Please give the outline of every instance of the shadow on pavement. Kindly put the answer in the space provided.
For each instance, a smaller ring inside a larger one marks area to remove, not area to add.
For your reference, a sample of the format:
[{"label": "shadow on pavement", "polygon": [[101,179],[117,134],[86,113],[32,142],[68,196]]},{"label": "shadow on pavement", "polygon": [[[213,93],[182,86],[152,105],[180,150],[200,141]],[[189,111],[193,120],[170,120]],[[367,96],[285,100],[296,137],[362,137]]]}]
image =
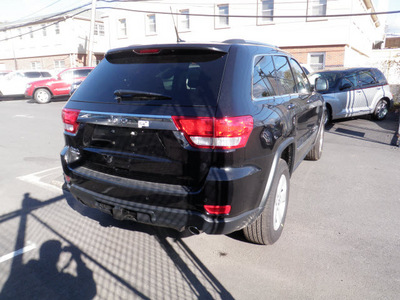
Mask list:
[{"label": "shadow on pavement", "polygon": [[[75,201],[74,209],[81,210],[88,218],[82,217],[67,206],[62,195],[43,202],[33,199],[28,192],[24,196],[22,209],[0,217],[0,231],[9,232],[12,221],[17,224],[17,234],[13,251],[17,253],[12,259],[7,273],[6,262],[0,262],[0,284],[1,288],[0,299],[92,299],[97,296],[101,298],[142,299],[172,298],[181,299],[234,299],[231,295],[184,242],[181,235],[177,232],[129,222],[121,222],[93,209],[86,209]],[[29,240],[35,240],[40,247],[38,258],[33,256],[35,251],[23,254],[17,252],[26,247]],[[67,201],[72,203],[72,197],[66,193]],[[97,220],[103,226],[98,226]]]}]

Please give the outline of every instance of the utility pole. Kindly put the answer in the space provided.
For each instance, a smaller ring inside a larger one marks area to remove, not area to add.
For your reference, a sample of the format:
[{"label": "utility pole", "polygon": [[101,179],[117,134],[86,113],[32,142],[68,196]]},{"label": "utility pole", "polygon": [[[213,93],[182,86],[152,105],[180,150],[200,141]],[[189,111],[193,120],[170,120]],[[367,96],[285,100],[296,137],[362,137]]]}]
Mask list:
[{"label": "utility pole", "polygon": [[94,29],[96,13],[96,0],[92,0],[91,13],[90,31],[89,35],[88,56],[88,66],[92,66],[93,47],[94,40],[93,42],[94,36]]}]

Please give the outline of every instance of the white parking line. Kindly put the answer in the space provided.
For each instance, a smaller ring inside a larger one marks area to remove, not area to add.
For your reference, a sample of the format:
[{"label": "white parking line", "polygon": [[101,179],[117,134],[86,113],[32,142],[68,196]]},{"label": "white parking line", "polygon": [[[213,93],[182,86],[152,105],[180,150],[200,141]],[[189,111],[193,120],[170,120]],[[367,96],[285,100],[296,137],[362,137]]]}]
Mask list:
[{"label": "white parking line", "polygon": [[22,176],[17,177],[17,179],[36,185],[46,189],[52,191],[60,192],[62,184],[52,184],[44,182],[41,180],[45,177],[52,174],[56,170],[60,170],[60,174],[62,173],[61,168],[62,167],[54,167],[56,168],[52,168],[38,172]]},{"label": "white parking line", "polygon": [[0,258],[0,263],[2,263],[17,256],[37,248],[36,244],[33,243],[33,244],[28,245],[23,248],[10,253],[2,256]]}]

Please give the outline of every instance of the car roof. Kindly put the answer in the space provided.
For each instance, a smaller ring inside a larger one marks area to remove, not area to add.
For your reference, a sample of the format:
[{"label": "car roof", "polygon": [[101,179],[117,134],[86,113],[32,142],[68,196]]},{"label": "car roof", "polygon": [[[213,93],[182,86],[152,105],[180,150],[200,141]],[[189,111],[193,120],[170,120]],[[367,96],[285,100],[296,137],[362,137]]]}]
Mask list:
[{"label": "car roof", "polygon": [[256,41],[252,41],[241,39],[230,39],[220,42],[185,42],[173,43],[159,44],[137,45],[131,45],[126,47],[111,49],[107,51],[106,56],[109,54],[127,51],[131,51],[135,49],[156,49],[160,48],[164,49],[189,48],[209,48],[210,50],[214,50],[224,52],[228,52],[231,47],[234,46],[242,47],[255,46],[264,47],[269,50],[274,51],[279,51],[288,55],[291,56],[290,54],[281,49],[276,46]]},{"label": "car roof", "polygon": [[321,70],[313,72],[311,75],[317,73],[339,73],[346,74],[355,72],[369,70],[374,69],[376,68],[370,67],[351,67],[353,68],[339,67],[341,68],[327,69]]}]

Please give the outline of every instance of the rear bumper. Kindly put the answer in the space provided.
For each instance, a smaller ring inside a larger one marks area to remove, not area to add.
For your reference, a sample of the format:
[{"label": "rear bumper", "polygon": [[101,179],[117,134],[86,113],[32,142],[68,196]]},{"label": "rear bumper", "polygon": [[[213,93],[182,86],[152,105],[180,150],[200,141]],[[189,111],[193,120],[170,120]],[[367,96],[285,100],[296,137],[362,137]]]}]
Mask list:
[{"label": "rear bumper", "polygon": [[72,184],[68,186],[70,191],[75,198],[86,206],[94,208],[111,215],[116,219],[121,220],[128,220],[156,226],[172,228],[178,231],[182,231],[191,227],[195,228],[200,232],[204,232],[210,234],[227,234],[241,229],[253,221],[261,212],[260,208],[255,209],[234,217],[214,217],[194,211],[173,208],[161,207],[126,201],[102,195],[77,186]]},{"label": "rear bumper", "polygon": [[[79,201],[87,206],[98,209],[111,215],[116,219],[136,221],[142,223],[171,228],[181,231],[194,226],[198,231],[213,234],[226,234],[242,229],[254,220],[262,212],[261,200],[265,186],[261,186],[267,176],[262,170],[254,166],[246,166],[238,168],[211,168],[205,181],[201,188],[194,190],[186,186],[149,182],[120,177],[103,173],[72,164],[67,164],[68,156],[68,146],[61,152],[61,158],[64,174],[69,177],[67,186],[72,195]],[[204,209],[205,204],[210,205],[231,205],[232,209],[229,215],[210,215]]]}]

